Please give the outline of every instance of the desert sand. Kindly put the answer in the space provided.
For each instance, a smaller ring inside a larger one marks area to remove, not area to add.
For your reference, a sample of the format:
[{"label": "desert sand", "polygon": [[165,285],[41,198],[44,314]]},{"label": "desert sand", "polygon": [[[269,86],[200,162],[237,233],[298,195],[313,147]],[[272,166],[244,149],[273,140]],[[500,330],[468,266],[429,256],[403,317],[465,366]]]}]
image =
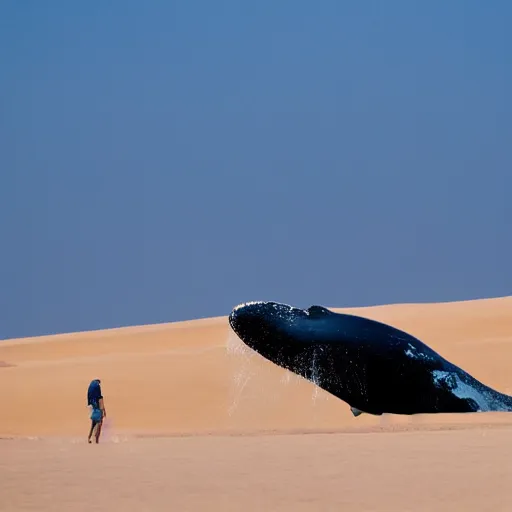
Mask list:
[{"label": "desert sand", "polygon": [[[512,509],[512,413],[483,413],[463,415],[352,417],[348,405],[244,348],[229,328],[226,317],[176,323],[0,341],[0,507],[1,511],[162,510],[327,510],[416,511],[450,510],[507,511]],[[512,297],[452,303],[395,305],[340,310],[387,322],[416,336],[456,364],[495,389],[512,395]],[[86,440],[89,424],[85,390],[92,378],[101,378],[108,413],[100,445],[88,445]]]}]

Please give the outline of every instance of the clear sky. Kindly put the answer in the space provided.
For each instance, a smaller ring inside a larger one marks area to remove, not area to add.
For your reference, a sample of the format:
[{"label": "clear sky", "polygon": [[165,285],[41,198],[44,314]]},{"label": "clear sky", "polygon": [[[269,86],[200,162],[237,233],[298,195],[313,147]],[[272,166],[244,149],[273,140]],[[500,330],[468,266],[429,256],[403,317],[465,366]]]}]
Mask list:
[{"label": "clear sky", "polygon": [[444,301],[506,295],[512,291],[512,2],[504,0],[396,1],[215,0],[71,2],[67,0],[3,0],[0,5],[0,336],[4,338],[226,315],[236,303],[251,300],[277,300],[297,305],[354,306],[396,302]]}]

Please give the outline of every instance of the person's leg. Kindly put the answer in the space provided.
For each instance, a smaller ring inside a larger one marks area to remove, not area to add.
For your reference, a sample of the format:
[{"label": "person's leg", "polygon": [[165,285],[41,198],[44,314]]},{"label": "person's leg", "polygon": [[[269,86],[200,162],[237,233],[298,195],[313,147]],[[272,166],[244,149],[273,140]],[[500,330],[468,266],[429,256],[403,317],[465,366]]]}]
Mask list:
[{"label": "person's leg", "polygon": [[102,420],[100,420],[97,424],[96,434],[95,436],[96,440],[96,444],[100,443],[99,442],[99,438],[101,433],[102,424]]},{"label": "person's leg", "polygon": [[96,424],[92,419],[91,422],[91,426],[90,431],[88,437],[88,443],[91,443],[91,438],[93,434],[94,428]]}]

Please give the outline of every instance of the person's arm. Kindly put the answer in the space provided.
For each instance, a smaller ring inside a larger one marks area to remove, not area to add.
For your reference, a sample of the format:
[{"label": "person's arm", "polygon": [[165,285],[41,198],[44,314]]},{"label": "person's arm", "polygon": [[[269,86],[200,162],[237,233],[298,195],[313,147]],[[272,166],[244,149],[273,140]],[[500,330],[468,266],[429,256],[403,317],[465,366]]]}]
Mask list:
[{"label": "person's arm", "polygon": [[99,400],[99,406],[103,413],[103,417],[106,417],[107,415],[106,410],[104,404],[104,400],[102,396]]}]

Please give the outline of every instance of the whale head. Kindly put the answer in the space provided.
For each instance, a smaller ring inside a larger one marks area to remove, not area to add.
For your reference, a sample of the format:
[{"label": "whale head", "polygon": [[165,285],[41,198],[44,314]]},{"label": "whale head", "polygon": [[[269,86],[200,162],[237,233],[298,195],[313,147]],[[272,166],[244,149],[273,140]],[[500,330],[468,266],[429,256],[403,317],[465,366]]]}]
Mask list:
[{"label": "whale head", "polygon": [[238,337],[250,348],[274,363],[300,374],[303,367],[309,367],[311,360],[314,355],[316,331],[322,328],[322,321],[333,313],[320,306],[312,306],[307,309],[303,309],[276,302],[251,302],[237,305],[229,316],[229,324]]}]

